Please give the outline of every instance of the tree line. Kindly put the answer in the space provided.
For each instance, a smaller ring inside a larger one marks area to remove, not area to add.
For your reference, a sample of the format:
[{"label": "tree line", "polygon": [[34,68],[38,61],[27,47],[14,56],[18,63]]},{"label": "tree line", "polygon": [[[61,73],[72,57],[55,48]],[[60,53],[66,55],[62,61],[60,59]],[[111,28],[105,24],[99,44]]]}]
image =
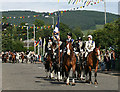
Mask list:
[{"label": "tree line", "polygon": [[[82,37],[84,36],[84,35],[81,28],[82,27],[78,27],[80,26],[74,28],[74,29],[69,27],[69,26],[63,23],[60,23],[60,32],[61,40],[65,41],[67,37],[67,33],[70,32],[71,32],[73,36],[71,37],[76,40],[79,36],[81,37],[85,40],[87,40],[87,36],[89,34],[93,35],[93,39],[96,43],[96,46],[101,46],[102,49],[108,49],[110,47],[114,48],[118,53],[120,50],[120,18],[114,21],[115,22],[108,23],[104,25],[104,28],[98,29],[92,32],[93,33],[88,33],[86,36],[85,34],[85,38]],[[26,28],[21,29],[21,28],[8,24],[4,24],[3,26],[2,24],[2,50],[4,51],[8,50],[25,51],[27,50],[24,46],[23,42],[19,40],[22,38],[22,40],[26,40],[27,38],[26,32],[27,34],[27,32]],[[40,39],[39,38],[39,37],[48,39],[49,36],[52,36],[52,33],[54,29],[52,28],[48,28],[50,29],[42,29],[44,30],[38,29],[36,31],[36,40]],[[41,26],[45,25],[45,22],[43,20],[37,19],[34,22],[35,26]],[[33,33],[33,29],[30,28],[29,31],[29,39],[32,39],[34,34]],[[25,25],[25,22],[24,22],[19,25],[23,26]],[[4,19],[3,21],[5,21]]]}]

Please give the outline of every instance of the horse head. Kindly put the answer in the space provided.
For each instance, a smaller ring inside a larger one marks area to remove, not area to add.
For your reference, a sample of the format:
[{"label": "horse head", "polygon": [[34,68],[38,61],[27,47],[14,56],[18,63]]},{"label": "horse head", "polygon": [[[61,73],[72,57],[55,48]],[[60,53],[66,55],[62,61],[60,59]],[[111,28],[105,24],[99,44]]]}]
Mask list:
[{"label": "horse head", "polygon": [[100,45],[98,48],[96,46],[94,50],[95,54],[96,57],[98,58],[96,59],[100,61],[101,57],[100,56]]},{"label": "horse head", "polygon": [[66,46],[67,50],[67,54],[70,55],[73,51],[72,42],[65,42],[67,43]]}]

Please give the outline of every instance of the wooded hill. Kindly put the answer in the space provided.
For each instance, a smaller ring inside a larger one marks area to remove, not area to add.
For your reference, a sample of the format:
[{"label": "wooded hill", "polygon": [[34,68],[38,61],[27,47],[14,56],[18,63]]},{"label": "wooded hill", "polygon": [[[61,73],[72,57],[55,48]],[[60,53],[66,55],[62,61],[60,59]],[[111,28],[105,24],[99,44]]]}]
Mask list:
[{"label": "wooded hill", "polygon": [[[96,29],[96,25],[104,25],[104,12],[90,11],[82,10],[84,11],[80,10],[76,10],[78,11],[67,11],[62,14],[60,18],[60,22],[61,22],[67,25],[71,28],[74,29],[75,27],[79,27],[83,30],[81,31],[88,30],[92,30]],[[33,24],[36,19],[39,19],[44,21],[46,25],[48,25],[52,24],[53,20],[52,22],[52,18],[45,18],[44,16],[48,15],[48,13],[42,13],[31,11],[4,11],[3,13],[2,11],[2,16],[7,17],[19,17],[21,16],[27,17],[26,18],[19,19],[21,18],[17,18],[15,19],[13,18],[9,19],[8,18],[6,22],[11,23],[16,25],[20,25],[22,23],[27,22],[31,24]],[[107,13],[107,23],[109,23],[113,21],[118,18],[118,15],[113,14],[109,13]],[[34,15],[41,15],[39,16],[35,18],[34,19]],[[55,17],[55,22],[57,21],[57,17]],[[32,16],[29,18],[27,18],[28,16]],[[52,16],[54,15],[49,15]]]}]

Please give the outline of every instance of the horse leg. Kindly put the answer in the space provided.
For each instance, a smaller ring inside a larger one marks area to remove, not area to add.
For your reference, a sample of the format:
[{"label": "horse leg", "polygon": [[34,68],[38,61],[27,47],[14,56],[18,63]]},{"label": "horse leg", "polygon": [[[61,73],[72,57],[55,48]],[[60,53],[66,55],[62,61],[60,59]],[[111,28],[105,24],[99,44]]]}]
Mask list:
[{"label": "horse leg", "polygon": [[74,65],[72,66],[73,74],[72,86],[75,86],[75,78],[74,80],[75,76],[75,70],[76,66]]},{"label": "horse leg", "polygon": [[64,77],[65,69],[63,65],[62,68],[61,73],[63,79]]},{"label": "horse leg", "polygon": [[12,58],[12,64],[14,64],[14,58]]},{"label": "horse leg", "polygon": [[54,70],[52,65],[50,69],[51,79],[54,78]]},{"label": "horse leg", "polygon": [[54,70],[53,72],[53,66],[51,62],[49,64],[50,68],[49,66],[50,74],[50,78],[51,80],[54,76],[53,74]]},{"label": "horse leg", "polygon": [[66,81],[66,85],[67,85],[71,84],[69,82],[69,70],[67,66],[65,66],[65,71],[66,69],[65,73],[67,80]]},{"label": "horse leg", "polygon": [[[76,66],[76,67],[77,79],[79,79],[80,75],[80,68],[78,63]],[[76,77],[76,76],[75,75],[75,77]]]},{"label": "horse leg", "polygon": [[91,69],[92,71],[91,66],[89,66],[89,83],[92,84],[92,80],[91,78],[92,72],[91,73]]},{"label": "horse leg", "polygon": [[94,77],[95,75],[95,82],[94,83],[95,85],[98,84],[97,80],[96,76],[97,78],[97,74],[98,66],[96,66],[95,73]]},{"label": "horse leg", "polygon": [[60,65],[58,63],[57,66],[58,78],[59,81],[62,80],[62,77],[60,69]]},{"label": "horse leg", "polygon": [[84,71],[81,65],[80,75],[81,73],[80,79],[83,80]]},{"label": "horse leg", "polygon": [[87,66],[85,68],[85,74],[87,76],[85,76],[87,84],[89,82],[87,74],[88,74],[88,70],[89,70]]},{"label": "horse leg", "polygon": [[46,78],[50,77],[49,76],[49,63],[47,62],[46,61],[45,66]]},{"label": "horse leg", "polygon": [[46,78],[49,78],[49,69],[45,69],[46,74]]}]

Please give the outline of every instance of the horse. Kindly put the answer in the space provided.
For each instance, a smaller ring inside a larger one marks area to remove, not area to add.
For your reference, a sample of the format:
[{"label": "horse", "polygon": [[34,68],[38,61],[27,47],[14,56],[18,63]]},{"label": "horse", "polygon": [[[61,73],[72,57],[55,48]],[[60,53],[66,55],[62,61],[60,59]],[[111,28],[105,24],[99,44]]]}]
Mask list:
[{"label": "horse", "polygon": [[[95,74],[94,72],[95,79],[94,83],[95,85],[98,84],[97,80],[96,76],[97,77],[98,64],[100,59],[100,46],[99,48],[95,47],[95,49],[93,51],[88,54],[87,59],[86,66],[85,67],[86,81],[87,82],[91,84],[92,84],[92,78],[91,80],[92,71],[91,73],[93,67],[95,70]],[[89,72],[89,80],[87,80],[87,75]]]},{"label": "horse", "polygon": [[30,51],[27,55],[26,53],[25,60],[26,58],[26,63],[31,62],[30,58],[31,60],[31,56],[32,52]]},{"label": "horse", "polygon": [[51,50],[49,50],[47,54],[46,54],[44,58],[45,60],[45,64],[44,62],[45,67],[46,77],[49,77],[49,71],[51,74],[50,78],[53,78],[53,72],[52,74],[53,70],[53,61],[52,63],[53,55],[53,50],[51,45]]},{"label": "horse", "polygon": [[20,61],[19,62],[20,57],[20,53],[17,52],[16,55],[16,62],[19,63]]},{"label": "horse", "polygon": [[21,56],[20,56],[22,60],[22,64],[24,61],[24,55],[25,54],[21,53]]},{"label": "horse", "polygon": [[85,56],[84,58],[85,54],[85,44],[84,42],[81,48],[82,50],[81,52],[80,48],[78,48],[78,52],[79,52],[77,55],[77,57],[78,61],[76,65],[76,69],[78,74],[77,78],[79,79],[80,77],[80,80],[83,80],[83,76],[85,71],[84,72],[85,64],[85,60],[84,62]]},{"label": "horse", "polygon": [[[56,75],[57,73],[57,79],[58,81],[62,80],[62,55],[63,53],[60,49],[60,56],[59,53],[58,49],[59,51],[59,47],[54,41],[52,47],[53,53],[53,57],[52,61],[53,65],[53,70]],[[61,45],[62,47],[62,42]],[[60,59],[60,60],[59,61],[59,59]]]},{"label": "horse", "polygon": [[9,57],[7,52],[6,54],[2,54],[2,62],[7,63],[8,63],[8,59]]},{"label": "horse", "polygon": [[7,52],[6,54],[6,62],[7,64],[9,60],[9,56]]},{"label": "horse", "polygon": [[14,53],[11,52],[9,53],[12,57],[12,64],[15,64],[15,57]]},{"label": "horse", "polygon": [[75,52],[74,54],[72,44],[71,42],[66,42],[66,50],[68,50],[64,53],[63,64],[63,70],[65,71],[66,81],[66,85],[67,85],[71,84],[69,82],[69,76],[71,68],[72,68],[73,73],[72,76],[73,74],[72,86],[76,85],[75,84],[75,78],[74,80],[75,76],[76,62]]}]

